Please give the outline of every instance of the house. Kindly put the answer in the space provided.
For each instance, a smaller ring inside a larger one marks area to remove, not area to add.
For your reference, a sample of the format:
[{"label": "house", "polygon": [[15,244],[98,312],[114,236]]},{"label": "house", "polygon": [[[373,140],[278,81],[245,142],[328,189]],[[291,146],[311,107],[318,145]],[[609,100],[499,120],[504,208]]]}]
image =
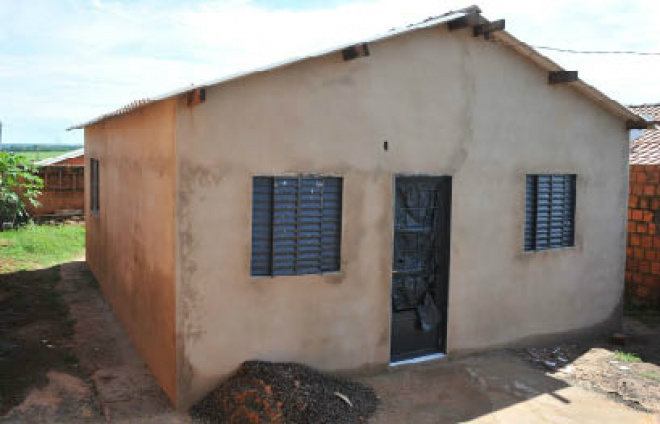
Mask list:
[{"label": "house", "polygon": [[30,215],[39,219],[49,218],[58,218],[76,216],[82,216],[84,208],[84,148],[79,148],[55,157],[48,158],[35,162],[38,167],[38,173],[43,181],[43,187],[38,200],[40,205],[34,206],[28,202],[27,208]]},{"label": "house", "polygon": [[475,7],[450,13],[374,38],[138,102],[73,128],[84,128],[87,159],[87,262],[141,354],[173,402],[182,408],[192,404],[247,359],[303,362],[324,370],[381,371],[393,362],[472,352],[502,346],[524,345],[609,330],[619,324],[625,264],[628,128],[647,126],[641,117],[583,82],[502,29],[503,21],[486,21]]},{"label": "house", "polygon": [[[630,145],[630,180],[628,222],[628,238],[626,272],[626,295],[632,300],[660,308],[660,142],[660,129],[656,128],[638,130],[632,134],[634,138]],[[660,121],[660,104],[646,104],[635,106],[629,106],[631,110],[649,121]]]}]

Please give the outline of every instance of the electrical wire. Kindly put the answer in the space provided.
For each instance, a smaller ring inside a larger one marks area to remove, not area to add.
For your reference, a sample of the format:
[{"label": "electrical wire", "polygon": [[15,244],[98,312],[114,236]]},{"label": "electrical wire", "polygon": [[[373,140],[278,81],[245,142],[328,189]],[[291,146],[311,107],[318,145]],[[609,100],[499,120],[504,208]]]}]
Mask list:
[{"label": "electrical wire", "polygon": [[545,46],[530,46],[536,49],[540,49],[553,51],[565,53],[578,54],[605,55],[628,55],[651,56],[660,56],[660,52],[649,52],[627,51],[597,51],[579,50],[567,49]]}]

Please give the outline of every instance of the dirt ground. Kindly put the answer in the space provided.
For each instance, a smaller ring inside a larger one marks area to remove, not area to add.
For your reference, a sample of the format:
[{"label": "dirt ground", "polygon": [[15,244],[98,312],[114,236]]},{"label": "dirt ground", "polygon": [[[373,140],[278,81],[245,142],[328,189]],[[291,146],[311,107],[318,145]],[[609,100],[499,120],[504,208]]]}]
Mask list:
[{"label": "dirt ground", "polygon": [[[83,419],[92,419],[99,416],[99,407],[92,394],[87,374],[81,370],[72,347],[75,322],[72,318],[57,286],[60,279],[59,266],[39,270],[0,274],[0,366],[0,416],[22,402],[22,406],[13,411],[12,416],[20,417],[27,405],[39,405],[40,413],[45,413],[59,403],[59,408],[67,411],[67,415],[73,413]],[[69,392],[71,402],[63,403],[55,399],[53,391]]]},{"label": "dirt ground", "polygon": [[553,377],[572,385],[578,386],[604,394],[637,410],[649,412],[660,412],[660,314],[649,313],[641,316],[624,318],[624,333],[627,337],[624,345],[613,344],[610,340],[601,340],[597,342],[565,344],[553,347],[525,349],[518,352],[540,368],[549,372]]},{"label": "dirt ground", "polygon": [[[23,373],[41,378],[32,378],[31,390],[14,393],[16,397],[28,396],[0,419],[1,423],[74,423],[95,422],[142,423],[169,423],[190,422],[187,417],[174,411],[170,406],[166,397],[134,349],[129,339],[115,318],[92,275],[82,260],[63,264],[60,270],[61,278],[55,287],[59,297],[68,308],[70,314],[65,318],[61,315],[50,316],[45,322],[45,326],[56,326],[62,322],[68,322],[69,337],[53,345],[65,347],[69,358],[75,358],[75,363],[71,367],[62,369],[58,362],[51,358],[53,350],[49,350],[46,355],[39,358],[38,369]],[[40,278],[45,278],[41,271],[31,271],[20,274],[18,280],[36,281]],[[17,332],[23,334],[23,326],[19,326]]]},{"label": "dirt ground", "polygon": [[[419,365],[392,368],[390,372],[358,379],[374,388],[381,403],[371,422],[379,424],[476,422],[481,423],[535,422],[578,423],[660,423],[660,391],[660,318],[626,319],[625,329],[630,338],[625,346],[610,345],[607,341],[523,350],[502,350],[455,360],[441,360]],[[191,418],[172,409],[162,391],[135,351],[129,339],[115,318],[83,261],[66,263],[59,268],[0,276],[0,326],[3,336],[0,342],[0,391],[2,397],[0,423],[77,423],[100,422],[135,423],[191,423]],[[45,292],[28,289],[38,281],[47,283]],[[61,301],[69,308],[54,307],[47,315],[48,307]]]}]

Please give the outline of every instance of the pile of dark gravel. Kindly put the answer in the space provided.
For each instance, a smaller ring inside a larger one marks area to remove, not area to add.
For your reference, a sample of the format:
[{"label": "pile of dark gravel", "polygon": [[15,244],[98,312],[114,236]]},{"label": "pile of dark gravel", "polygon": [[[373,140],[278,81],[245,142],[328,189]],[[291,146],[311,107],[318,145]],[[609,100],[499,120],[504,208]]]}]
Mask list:
[{"label": "pile of dark gravel", "polygon": [[378,400],[373,390],[365,385],[320,373],[306,366],[294,363],[274,363],[258,361],[249,361],[243,363],[236,372],[198,403],[190,409],[192,417],[204,423],[250,424],[254,423],[319,424],[342,424],[365,423],[367,418],[375,412]]}]

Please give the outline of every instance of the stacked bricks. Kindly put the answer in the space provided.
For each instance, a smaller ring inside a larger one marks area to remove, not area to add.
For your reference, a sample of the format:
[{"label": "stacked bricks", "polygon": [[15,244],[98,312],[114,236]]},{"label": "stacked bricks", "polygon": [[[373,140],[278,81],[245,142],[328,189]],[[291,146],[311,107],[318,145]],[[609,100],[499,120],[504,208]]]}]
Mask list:
[{"label": "stacked bricks", "polygon": [[630,181],[627,230],[628,234],[627,246],[626,281],[626,293],[629,299],[634,299],[639,302],[660,308],[660,165],[630,165]]}]

